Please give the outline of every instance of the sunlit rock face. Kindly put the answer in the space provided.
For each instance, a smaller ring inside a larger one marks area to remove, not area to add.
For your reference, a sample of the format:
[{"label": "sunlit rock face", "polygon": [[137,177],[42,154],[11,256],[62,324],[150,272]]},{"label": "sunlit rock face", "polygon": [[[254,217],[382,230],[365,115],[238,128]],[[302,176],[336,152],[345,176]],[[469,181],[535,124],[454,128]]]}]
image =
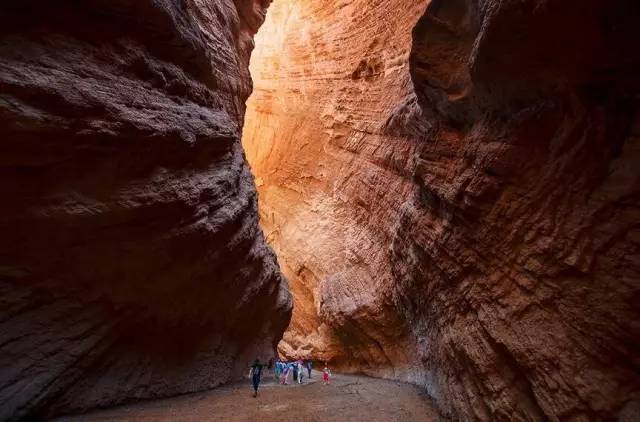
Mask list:
[{"label": "sunlit rock face", "polygon": [[408,64],[411,45],[411,31],[424,11],[427,2],[381,1],[275,1],[270,7],[265,24],[256,36],[256,46],[251,63],[255,89],[248,103],[248,113],[243,139],[248,159],[256,176],[260,197],[261,221],[269,241],[278,253],[282,268],[290,283],[294,297],[293,319],[281,345],[282,352],[290,356],[313,357],[350,369],[391,368],[394,363],[411,363],[415,348],[406,348],[403,321],[396,319],[391,289],[393,285],[391,246],[404,202],[415,194],[416,187],[411,177],[417,142],[399,134],[383,134],[385,122],[396,108],[410,99],[412,92]]},{"label": "sunlit rock face", "polygon": [[289,321],[292,301],[272,250],[267,247],[258,224],[255,186],[239,143],[246,99],[252,90],[248,66],[252,37],[263,19],[267,1],[191,0],[90,1],[79,2],[9,1],[0,6],[0,318],[0,420],[43,417],[126,401],[183,393],[213,387],[237,377],[254,357],[269,358]]},{"label": "sunlit rock face", "polygon": [[638,19],[638,5],[631,1],[431,1],[274,1],[259,35],[251,66],[256,88],[250,100],[243,142],[259,188],[261,222],[291,284],[295,305],[292,322],[279,347],[284,355],[330,360],[344,369],[407,380],[424,385],[445,414],[465,420],[597,420],[632,417],[639,407],[638,365],[640,257],[640,151]]}]

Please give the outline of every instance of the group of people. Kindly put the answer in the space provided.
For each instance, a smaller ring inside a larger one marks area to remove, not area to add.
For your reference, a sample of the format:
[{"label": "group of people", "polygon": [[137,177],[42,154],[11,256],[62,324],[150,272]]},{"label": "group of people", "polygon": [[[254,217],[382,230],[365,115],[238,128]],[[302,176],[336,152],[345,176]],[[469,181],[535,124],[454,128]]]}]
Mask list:
[{"label": "group of people", "polygon": [[[285,385],[289,384],[290,377],[294,383],[296,382],[302,385],[305,369],[310,379],[312,377],[313,363],[311,360],[299,360],[291,362],[287,362],[276,359],[275,362],[272,358],[268,363],[268,368],[273,370],[274,376],[281,384]],[[256,359],[251,367],[249,375],[252,381],[254,392],[254,397],[257,397],[259,385],[261,380],[261,376],[265,365],[261,363],[259,359]],[[330,384],[331,372],[326,362],[323,369],[323,384]]]},{"label": "group of people", "polygon": [[292,375],[292,380],[301,384],[303,379],[305,370],[306,370],[310,379],[312,376],[313,362],[310,360],[305,361],[299,360],[292,362],[284,362],[276,359],[274,369],[274,374],[275,378],[280,380],[283,385],[287,385],[288,383],[289,375]]}]

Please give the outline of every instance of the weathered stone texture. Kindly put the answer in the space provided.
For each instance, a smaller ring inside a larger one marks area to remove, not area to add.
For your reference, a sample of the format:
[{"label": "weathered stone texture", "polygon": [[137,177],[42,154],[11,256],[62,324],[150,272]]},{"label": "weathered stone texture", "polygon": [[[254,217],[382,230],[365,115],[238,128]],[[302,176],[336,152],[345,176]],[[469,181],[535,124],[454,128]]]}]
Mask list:
[{"label": "weathered stone texture", "polygon": [[292,0],[274,2],[261,33],[252,63],[256,90],[250,99],[243,141],[259,187],[262,224],[291,284],[295,303],[293,319],[280,347],[285,355],[328,359],[341,368],[422,383],[446,414],[466,420],[604,420],[631,413],[639,398],[640,201],[639,12],[636,2],[621,0],[431,1]]},{"label": "weathered stone texture", "polygon": [[248,64],[253,35],[262,21],[268,1],[195,0],[7,1],[0,6],[0,408],[0,420],[47,416],[132,400],[183,393],[213,387],[238,376],[250,358],[269,355],[288,323],[292,301],[272,250],[267,247],[258,224],[255,186],[239,143],[246,99],[252,90]]}]

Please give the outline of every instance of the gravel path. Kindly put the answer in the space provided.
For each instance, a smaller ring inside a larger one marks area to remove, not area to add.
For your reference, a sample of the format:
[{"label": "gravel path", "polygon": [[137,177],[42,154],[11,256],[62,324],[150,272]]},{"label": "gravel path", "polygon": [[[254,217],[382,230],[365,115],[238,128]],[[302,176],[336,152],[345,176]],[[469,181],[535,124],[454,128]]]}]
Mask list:
[{"label": "gravel path", "polygon": [[392,381],[349,375],[334,375],[331,385],[322,385],[320,372],[314,372],[314,379],[303,384],[283,386],[276,383],[269,373],[259,391],[259,397],[253,398],[250,382],[235,384],[207,392],[199,393],[168,399],[138,403],[105,410],[75,417],[60,418],[59,421],[242,421],[293,421],[297,422],[318,421],[364,421],[368,422],[411,421],[440,421],[438,414],[428,399],[417,387]]}]

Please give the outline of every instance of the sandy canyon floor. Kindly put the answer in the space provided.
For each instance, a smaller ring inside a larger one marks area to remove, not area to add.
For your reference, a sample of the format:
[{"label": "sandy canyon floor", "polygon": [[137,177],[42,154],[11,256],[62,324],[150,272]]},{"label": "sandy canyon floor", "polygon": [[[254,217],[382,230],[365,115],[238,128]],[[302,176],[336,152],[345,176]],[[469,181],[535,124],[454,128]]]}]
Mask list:
[{"label": "sandy canyon floor", "polygon": [[133,404],[73,417],[60,418],[58,421],[187,421],[363,421],[371,422],[380,421],[439,421],[439,416],[427,397],[417,387],[397,382],[352,375],[334,375],[331,385],[322,385],[320,373],[315,373],[314,378],[301,385],[282,386],[275,382],[269,373],[261,386],[259,397],[253,399],[249,381],[235,384],[212,391],[187,395],[174,398]]}]

